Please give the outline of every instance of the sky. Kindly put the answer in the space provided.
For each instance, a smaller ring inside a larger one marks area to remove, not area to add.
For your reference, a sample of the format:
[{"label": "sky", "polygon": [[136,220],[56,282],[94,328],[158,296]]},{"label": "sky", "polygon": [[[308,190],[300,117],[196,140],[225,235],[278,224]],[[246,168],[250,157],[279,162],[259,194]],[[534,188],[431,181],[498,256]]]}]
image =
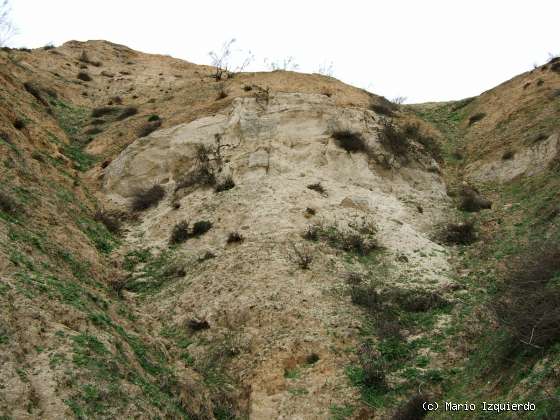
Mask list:
[{"label": "sky", "polygon": [[257,1],[241,0],[184,1],[104,0],[11,0],[13,21],[19,33],[10,41],[9,46],[36,48],[51,43],[57,46],[69,40],[102,39],[125,45],[142,52],[165,54],[199,64],[210,64],[209,51],[218,51],[226,40],[233,39],[231,61],[234,68],[251,54],[255,58],[247,70],[256,71],[270,69],[270,63],[282,64],[290,56],[298,71],[311,73],[331,68],[333,78],[389,98],[406,97],[406,103],[451,100],[474,96],[546,61],[550,54],[559,54],[558,18],[560,14],[560,0],[387,0],[383,1],[367,0],[324,1],[308,0]]}]

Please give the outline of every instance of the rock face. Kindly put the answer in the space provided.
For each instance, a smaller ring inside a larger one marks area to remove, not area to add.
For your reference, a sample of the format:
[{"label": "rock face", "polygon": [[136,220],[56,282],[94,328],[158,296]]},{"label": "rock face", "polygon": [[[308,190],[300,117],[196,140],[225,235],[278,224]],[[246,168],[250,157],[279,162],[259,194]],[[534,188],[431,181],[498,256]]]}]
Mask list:
[{"label": "rock face", "polygon": [[470,179],[476,182],[486,182],[493,181],[503,183],[510,181],[515,178],[521,176],[531,176],[546,170],[548,166],[553,160],[557,158],[560,148],[559,136],[556,132],[544,140],[518,151],[509,159],[503,159],[501,156],[494,160],[489,162],[476,162],[468,166],[466,170]]},{"label": "rock face", "polygon": [[[377,225],[379,243],[385,248],[388,260],[393,261],[398,254],[401,262],[390,267],[392,275],[383,279],[401,287],[439,288],[449,270],[444,249],[429,239],[428,232],[435,222],[442,219],[449,203],[439,174],[425,170],[435,162],[422,157],[401,168],[387,168],[377,163],[392,160],[379,142],[377,128],[381,117],[366,109],[337,107],[325,94],[272,94],[267,99],[237,98],[229,111],[159,131],[138,140],[122,152],[106,169],[104,190],[115,203],[125,205],[137,189],[160,183],[167,189],[167,199],[146,214],[138,230],[129,235],[130,243],[140,247],[143,242],[167,248],[171,230],[178,221],[210,220],[214,227],[199,239],[187,241],[177,250],[190,264],[188,287],[169,286],[164,297],[151,304],[146,312],[180,325],[195,316],[207,319],[212,327],[200,333],[212,338],[233,329],[243,350],[236,359],[238,379],[249,391],[248,401],[251,418],[328,418],[328,406],[357,397],[356,389],[349,386],[344,371],[348,355],[331,349],[344,349],[355,341],[356,308],[334,291],[344,289],[344,274],[349,270],[364,270],[358,262],[345,263],[339,252],[322,243],[304,241],[301,235],[309,223],[320,222],[326,225],[353,226],[359,223]],[[211,188],[189,188],[176,191],[178,182],[197,165],[195,157],[198,146],[216,147],[218,140],[221,147],[221,174],[231,174],[235,182],[235,188],[217,193]],[[337,130],[359,132],[368,144],[369,153],[349,153],[334,144],[331,134]],[[295,382],[310,394],[304,405],[292,391],[284,372],[303,366],[310,353],[316,353],[320,360]],[[312,270],[300,270],[293,260],[293,245],[312,254]],[[233,231],[240,232],[245,239],[241,244],[227,245],[226,237]],[[219,257],[197,265],[191,262],[208,250]],[[195,356],[209,351],[202,344],[189,347]],[[320,182],[325,191],[320,193],[307,187]],[[305,214],[308,208],[315,210],[312,218]],[[181,204],[179,209],[170,205],[170,201]]]}]

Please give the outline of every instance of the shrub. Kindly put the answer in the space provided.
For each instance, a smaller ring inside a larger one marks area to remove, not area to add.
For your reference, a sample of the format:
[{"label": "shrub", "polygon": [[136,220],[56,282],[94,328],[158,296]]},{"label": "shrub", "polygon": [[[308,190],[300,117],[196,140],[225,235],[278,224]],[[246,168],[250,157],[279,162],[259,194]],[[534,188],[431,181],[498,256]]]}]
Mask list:
[{"label": "shrub", "polygon": [[461,201],[459,207],[460,210],[468,212],[477,212],[483,209],[490,209],[492,205],[492,202],[482,197],[476,189],[469,186],[462,186],[460,193],[461,197]]},{"label": "shrub", "polygon": [[421,394],[415,394],[407,401],[396,410],[392,417],[392,420],[419,420],[425,418],[428,412],[424,410],[423,405],[427,400],[427,398]]},{"label": "shrub", "polygon": [[504,152],[502,156],[502,160],[511,160],[514,156],[514,152],[512,150],[508,150]]},{"label": "shrub", "polygon": [[151,115],[148,119],[149,122],[157,121],[161,119],[160,118],[159,116],[154,114],[155,115]]},{"label": "shrub", "polygon": [[432,137],[423,135],[420,130],[418,124],[406,124],[403,130],[406,137],[411,138],[419,143],[423,146],[425,151],[437,161],[442,163],[443,159],[441,147],[437,141]]},{"label": "shrub", "polygon": [[306,364],[311,365],[315,364],[316,363],[320,360],[320,356],[317,353],[313,352],[306,357]]},{"label": "shrub", "polygon": [[116,107],[106,106],[102,106],[104,107],[99,107],[92,110],[91,115],[91,117],[95,118],[99,118],[106,115],[117,113],[119,109]]},{"label": "shrub", "polygon": [[14,216],[18,213],[18,206],[15,200],[10,196],[7,193],[0,191],[0,210],[5,213]]},{"label": "shrub", "polygon": [[299,268],[305,270],[309,269],[311,264],[313,260],[313,256],[310,248],[303,245],[301,247],[297,247],[294,243],[291,243],[291,251],[292,251],[289,255],[289,260],[297,264]]},{"label": "shrub", "polygon": [[313,216],[316,215],[316,210],[314,208],[308,207],[305,210],[305,217],[308,218]]},{"label": "shrub", "polygon": [[473,243],[476,239],[476,232],[473,221],[467,221],[462,223],[452,223],[447,225],[442,234],[442,239],[445,243],[450,244],[454,244],[467,245]]},{"label": "shrub", "polygon": [[409,146],[408,138],[406,137],[405,133],[397,129],[397,127],[390,121],[383,121],[379,130],[379,142],[383,145],[385,149],[393,153],[394,155],[403,157],[407,155],[408,150]]},{"label": "shrub", "polygon": [[354,132],[347,130],[342,130],[340,131],[336,131],[331,135],[335,140],[336,144],[341,148],[345,150],[349,153],[356,152],[361,152],[368,153],[368,147],[364,139],[360,133]]},{"label": "shrub", "polygon": [[183,188],[188,188],[194,186],[212,186],[216,184],[216,179],[213,173],[206,167],[198,167],[179,180],[178,181],[176,187],[176,191]]},{"label": "shrub", "polygon": [[227,242],[228,244],[235,243],[239,243],[244,241],[244,238],[239,232],[235,231],[234,232],[230,232],[227,238]]},{"label": "shrub", "polygon": [[14,128],[18,129],[16,130],[21,130],[26,127],[26,121],[20,118],[16,118],[16,119],[13,124]]},{"label": "shrub", "polygon": [[197,237],[202,235],[209,231],[212,228],[213,224],[209,221],[198,221],[193,225],[192,234],[193,237]]},{"label": "shrub", "polygon": [[321,231],[319,226],[317,225],[308,225],[305,230],[302,236],[305,240],[315,241],[319,240],[320,235]]},{"label": "shrub", "polygon": [[102,210],[98,210],[94,215],[93,219],[98,222],[102,223],[106,227],[108,231],[114,234],[119,234],[121,230],[121,222],[116,212],[109,212]]},{"label": "shrub", "polygon": [[193,331],[198,331],[208,329],[210,328],[209,322],[207,320],[203,319],[194,318],[189,320],[187,324],[188,328],[192,330]]},{"label": "shrub", "polygon": [[531,347],[546,348],[560,341],[560,288],[558,280],[560,273],[560,246],[556,243],[545,242],[540,244],[532,244],[520,255],[515,259],[509,262],[507,271],[498,287],[495,300],[489,304],[501,326],[507,330],[512,338],[518,343]]},{"label": "shrub", "polygon": [[232,177],[228,176],[216,184],[215,191],[218,192],[229,190],[235,187],[235,183]]},{"label": "shrub", "polygon": [[390,117],[394,114],[392,109],[387,106],[379,104],[371,104],[369,108],[371,110],[378,114]]},{"label": "shrub", "polygon": [[[380,310],[382,306],[382,301],[381,296],[372,286],[367,286],[353,285],[350,290],[351,301],[355,304],[363,307],[372,312],[376,312]],[[354,276],[353,281],[357,280]],[[361,275],[360,277],[360,283],[361,281]]]},{"label": "shrub", "polygon": [[358,355],[363,373],[362,382],[366,387],[381,390],[386,390],[387,386],[385,368],[383,360],[378,352],[374,349],[372,343],[366,342],[361,344],[358,350]]},{"label": "shrub", "polygon": [[332,247],[348,252],[354,252],[359,255],[367,255],[379,246],[375,237],[376,232],[376,228],[372,226],[356,226],[351,229],[341,230],[337,225],[327,226],[326,227],[321,224],[308,225],[302,236],[307,240],[316,241],[320,239],[324,240]]},{"label": "shrub", "polygon": [[118,121],[123,120],[135,115],[138,113],[138,109],[135,107],[126,107],[120,114],[117,118]]},{"label": "shrub", "polygon": [[44,105],[48,107],[49,107],[49,103],[48,102],[43,96],[43,89],[37,83],[33,82],[25,82],[23,85],[25,90],[33,96],[40,102]]},{"label": "shrub", "polygon": [[157,184],[149,188],[137,191],[134,196],[132,202],[132,209],[135,211],[141,211],[146,210],[151,207],[156,206],[162,200],[165,195],[165,190],[161,185]]},{"label": "shrub", "polygon": [[560,62],[555,62],[550,66],[550,70],[557,73],[560,73]]},{"label": "shrub", "polygon": [[450,303],[436,292],[417,289],[415,290],[400,290],[392,292],[391,300],[404,310],[410,312],[425,312],[434,309],[442,308],[448,305]]},{"label": "shrub", "polygon": [[486,113],[480,112],[481,113],[477,113],[471,116],[469,119],[468,125],[470,126],[479,121],[483,119],[486,115]]},{"label": "shrub", "polygon": [[86,72],[82,72],[84,71],[78,73],[77,78],[83,81],[90,82],[88,81],[92,81],[92,79],[90,75]]},{"label": "shrub", "polygon": [[321,183],[315,183],[307,186],[308,189],[315,191],[321,194],[322,195],[327,195],[326,191],[322,185]]},{"label": "shrub", "polygon": [[141,126],[139,130],[138,131],[138,137],[142,138],[147,136],[157,129],[161,126],[161,121],[159,120],[157,121],[149,122]]},{"label": "shrub", "polygon": [[175,225],[172,231],[170,242],[172,244],[177,244],[185,242],[189,237],[189,223],[186,221],[181,221]]}]

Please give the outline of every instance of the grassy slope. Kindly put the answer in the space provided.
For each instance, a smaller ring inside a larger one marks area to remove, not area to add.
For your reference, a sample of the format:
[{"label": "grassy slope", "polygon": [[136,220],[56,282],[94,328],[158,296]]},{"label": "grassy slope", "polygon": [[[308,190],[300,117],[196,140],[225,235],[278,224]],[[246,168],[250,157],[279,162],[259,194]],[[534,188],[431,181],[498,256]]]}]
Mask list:
[{"label": "grassy slope", "polygon": [[[497,298],[496,289],[506,262],[546,239],[558,243],[560,236],[557,211],[560,192],[560,171],[556,168],[550,168],[539,175],[528,178],[523,177],[502,185],[491,183],[476,186],[494,202],[492,209],[483,211],[475,217],[481,239],[473,246],[459,248],[457,264],[461,282],[466,289],[460,315],[449,332],[453,348],[469,359],[464,363],[458,363],[456,374],[445,381],[441,399],[459,402],[502,401],[534,401],[538,410],[527,417],[544,418],[558,412],[560,405],[560,390],[557,385],[560,362],[560,342],[545,351],[515,345],[515,351],[511,351],[513,343],[503,328],[496,323],[489,310]],[[485,105],[478,99],[415,108],[416,114],[439,129],[445,142],[446,156],[446,174],[451,185],[456,184],[462,177],[464,164],[450,153],[458,148],[475,151],[467,144],[474,138],[468,127],[468,117]],[[529,129],[524,132],[524,138],[532,138],[541,133],[544,124],[548,133],[559,126],[550,126],[551,115],[559,115],[548,100],[540,101],[534,98],[516,110],[517,120],[511,120],[511,128],[502,122],[495,136],[490,129],[486,133],[486,149],[501,148],[502,137],[510,135],[514,140],[517,127],[525,122]],[[534,108],[538,103],[546,107],[540,117],[543,124],[536,122]],[[502,418],[518,418],[516,414],[501,414]],[[465,157],[471,161],[481,155],[476,153]],[[446,418],[446,414],[440,413],[439,417]],[[470,418],[468,413],[464,413],[464,418]]]}]

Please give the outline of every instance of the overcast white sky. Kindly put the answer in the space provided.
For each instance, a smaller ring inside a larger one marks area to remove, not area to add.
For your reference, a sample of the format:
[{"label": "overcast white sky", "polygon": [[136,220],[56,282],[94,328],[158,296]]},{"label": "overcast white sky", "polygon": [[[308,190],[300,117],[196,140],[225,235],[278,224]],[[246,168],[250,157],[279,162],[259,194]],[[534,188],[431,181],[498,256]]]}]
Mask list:
[{"label": "overcast white sky", "polygon": [[40,47],[48,43],[60,44],[69,40],[106,39],[145,52],[167,54],[196,63],[209,63],[208,51],[219,49],[226,39],[236,38],[234,56],[241,62],[249,49],[256,56],[250,70],[265,70],[264,58],[274,61],[293,56],[301,72],[314,72],[326,63],[333,62],[333,76],[345,82],[388,97],[406,96],[409,103],[455,99],[476,95],[547,60],[549,53],[560,53],[559,35],[560,1],[547,0],[454,0],[316,1],[310,0],[252,1],[244,0],[154,1],[134,0],[12,0],[13,19],[20,32],[11,42],[12,46]]}]

